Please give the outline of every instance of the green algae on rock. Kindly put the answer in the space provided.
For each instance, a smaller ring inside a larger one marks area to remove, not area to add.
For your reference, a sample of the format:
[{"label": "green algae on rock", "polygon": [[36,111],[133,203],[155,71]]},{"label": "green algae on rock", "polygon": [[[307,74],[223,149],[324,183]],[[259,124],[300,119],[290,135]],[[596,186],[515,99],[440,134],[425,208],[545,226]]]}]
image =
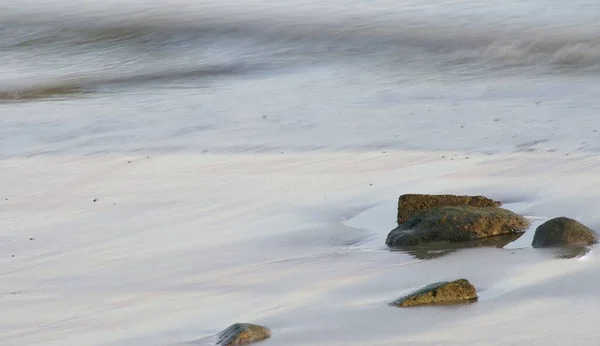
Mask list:
[{"label": "green algae on rock", "polygon": [[577,221],[566,217],[558,217],[547,221],[541,225],[536,229],[532,243],[532,247],[537,248],[567,246],[580,246],[591,245],[598,242],[598,234],[594,231]]},{"label": "green algae on rock", "polygon": [[456,304],[476,301],[478,297],[474,286],[467,279],[459,279],[451,282],[445,281],[431,284],[420,289],[410,294],[400,298],[389,304],[398,307],[405,307],[423,305]]},{"label": "green algae on rock", "polygon": [[487,237],[522,233],[530,226],[530,222],[524,217],[505,209],[497,207],[446,206],[434,208],[414,216],[389,233],[385,243],[390,247],[400,247],[413,246],[435,242],[461,242],[474,240]]},{"label": "green algae on rock", "polygon": [[399,197],[398,203],[397,222],[400,224],[408,220],[418,214],[436,207],[447,206],[456,206],[460,205],[464,206],[481,207],[500,207],[502,203],[483,196],[451,195],[409,194],[404,194]]},{"label": "green algae on rock", "polygon": [[266,339],[271,336],[271,332],[268,328],[258,325],[246,323],[237,323],[230,326],[218,334],[217,345],[224,346],[245,345]]}]

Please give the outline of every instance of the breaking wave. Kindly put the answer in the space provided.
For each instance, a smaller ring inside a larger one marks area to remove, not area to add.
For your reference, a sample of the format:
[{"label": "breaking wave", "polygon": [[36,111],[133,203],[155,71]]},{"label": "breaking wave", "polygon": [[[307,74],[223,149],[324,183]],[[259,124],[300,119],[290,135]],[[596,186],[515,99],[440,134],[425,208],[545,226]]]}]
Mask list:
[{"label": "breaking wave", "polygon": [[[248,23],[216,23],[212,26],[200,25],[176,27],[175,22],[168,26],[151,26],[147,25],[98,27],[98,23],[93,27],[54,27],[30,28],[0,27],[0,49],[4,51],[12,49],[23,49],[54,45],[64,49],[74,46],[88,46],[99,44],[138,46],[159,49],[171,45],[185,46],[190,44],[232,40],[231,44],[239,44],[239,40],[246,38],[259,46],[266,43],[293,46],[295,54],[302,54],[301,45],[310,53],[316,46],[329,49],[350,50],[355,53],[370,53],[376,48],[394,52],[411,48],[431,54],[439,54],[465,60],[495,59],[527,64],[536,63],[582,65],[597,65],[600,61],[600,30],[586,30],[565,26],[553,26],[505,30],[501,31],[485,25],[465,27],[460,25],[430,23],[423,21],[411,21],[400,23],[379,22],[375,20],[352,23],[344,21],[333,23],[286,21],[279,18],[276,22]],[[425,62],[428,56],[420,56]]]}]

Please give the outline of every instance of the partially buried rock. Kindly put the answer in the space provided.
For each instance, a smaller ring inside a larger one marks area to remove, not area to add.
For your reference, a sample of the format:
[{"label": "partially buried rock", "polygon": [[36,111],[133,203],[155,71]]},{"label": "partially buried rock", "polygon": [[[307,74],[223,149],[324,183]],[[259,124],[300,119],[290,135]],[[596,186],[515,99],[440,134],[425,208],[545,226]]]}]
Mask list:
[{"label": "partially buried rock", "polygon": [[398,307],[405,307],[422,305],[445,304],[456,304],[476,301],[478,297],[474,286],[467,279],[460,279],[450,282],[440,282],[428,285],[406,296],[400,298],[389,304]]},{"label": "partially buried rock", "polygon": [[436,207],[445,206],[459,206],[486,207],[500,207],[502,203],[483,196],[449,195],[411,194],[406,194],[399,197],[398,204],[397,222],[400,224],[408,220],[418,214]]},{"label": "partially buried rock", "polygon": [[445,206],[431,209],[425,212],[416,215],[400,225],[389,233],[385,243],[390,247],[401,247],[412,246],[434,242],[461,242],[474,240],[487,237],[523,233],[530,224],[527,219],[506,209],[495,207]]},{"label": "partially buried rock", "polygon": [[244,345],[267,339],[271,336],[271,332],[268,328],[258,325],[246,323],[236,323],[219,333],[217,343],[217,345],[223,346]]},{"label": "partially buried rock", "polygon": [[533,248],[555,247],[566,246],[581,246],[590,245],[598,242],[598,234],[594,231],[577,221],[566,217],[558,217],[545,222],[536,229],[532,243]]}]

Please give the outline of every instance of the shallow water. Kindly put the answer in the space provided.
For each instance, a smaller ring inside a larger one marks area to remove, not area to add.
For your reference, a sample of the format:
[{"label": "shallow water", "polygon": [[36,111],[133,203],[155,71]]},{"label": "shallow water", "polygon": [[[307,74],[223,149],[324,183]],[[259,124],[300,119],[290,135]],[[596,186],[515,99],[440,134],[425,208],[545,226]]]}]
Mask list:
[{"label": "shallow water", "polygon": [[0,153],[4,156],[47,153],[130,153],[162,151],[265,152],[331,150],[369,151],[391,149],[464,150],[489,153],[512,151],[599,151],[597,129],[600,28],[595,21],[599,10],[590,2],[457,2],[336,1],[324,3],[300,0],[286,2],[254,1],[242,3],[133,1],[78,4],[66,1],[17,2],[4,0],[0,2],[0,94],[2,113],[0,130]]}]

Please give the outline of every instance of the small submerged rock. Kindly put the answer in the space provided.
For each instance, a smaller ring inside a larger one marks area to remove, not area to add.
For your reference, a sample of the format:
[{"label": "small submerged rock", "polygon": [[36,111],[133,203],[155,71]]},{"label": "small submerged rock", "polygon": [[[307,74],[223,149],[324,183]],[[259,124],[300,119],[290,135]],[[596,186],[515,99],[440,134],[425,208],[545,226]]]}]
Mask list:
[{"label": "small submerged rock", "polygon": [[389,304],[398,307],[405,307],[422,305],[453,304],[476,301],[478,297],[474,286],[467,279],[459,279],[451,282],[445,281],[431,284],[420,289],[410,294],[400,298]]},{"label": "small submerged rock", "polygon": [[500,207],[502,203],[483,196],[451,195],[409,194],[404,194],[399,197],[397,219],[398,224],[405,222],[414,216],[425,211],[442,206],[456,206],[487,207]]},{"label": "small submerged rock", "polygon": [[237,323],[230,326],[218,334],[217,345],[224,346],[244,345],[267,339],[271,336],[271,332],[268,328],[258,325],[246,323]]},{"label": "small submerged rock", "polygon": [[532,247],[537,248],[571,246],[582,246],[591,245],[598,242],[598,234],[594,231],[577,221],[566,217],[558,217],[545,222],[536,229],[532,243]]},{"label": "small submerged rock", "polygon": [[502,208],[494,207],[448,206],[443,206],[431,209],[416,215],[400,225],[389,233],[385,243],[390,247],[400,247],[413,246],[435,242],[463,242],[488,237],[523,233],[531,223],[524,217]]}]

